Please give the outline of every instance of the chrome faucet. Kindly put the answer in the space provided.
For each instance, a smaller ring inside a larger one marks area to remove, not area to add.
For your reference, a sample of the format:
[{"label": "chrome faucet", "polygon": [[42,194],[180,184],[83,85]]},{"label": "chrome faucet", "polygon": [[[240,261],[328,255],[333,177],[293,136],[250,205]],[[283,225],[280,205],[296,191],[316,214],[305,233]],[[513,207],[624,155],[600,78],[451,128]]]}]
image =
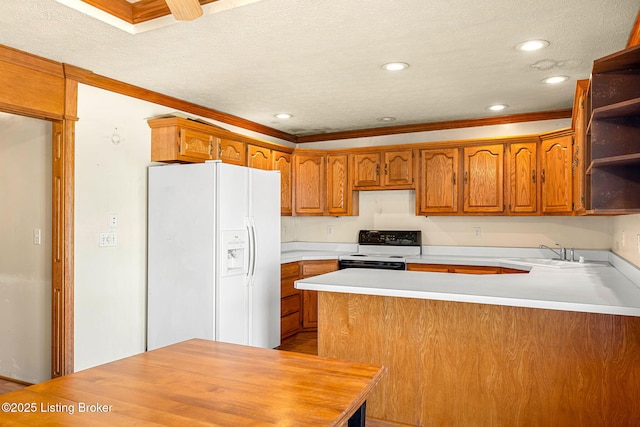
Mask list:
[{"label": "chrome faucet", "polygon": [[566,248],[562,247],[560,244],[556,243],[556,245],[561,249],[557,250],[556,250],[543,244],[539,245],[539,248],[549,249],[550,250],[556,254],[561,260],[566,261],[567,259],[567,252]]}]

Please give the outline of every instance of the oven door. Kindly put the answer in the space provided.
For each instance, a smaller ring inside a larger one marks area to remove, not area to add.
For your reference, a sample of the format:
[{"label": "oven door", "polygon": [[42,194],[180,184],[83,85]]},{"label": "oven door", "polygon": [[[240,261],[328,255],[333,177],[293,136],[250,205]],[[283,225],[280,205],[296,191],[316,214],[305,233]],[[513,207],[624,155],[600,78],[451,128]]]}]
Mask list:
[{"label": "oven door", "polygon": [[356,268],[380,269],[395,270],[406,270],[406,265],[404,261],[378,261],[356,260],[339,260],[339,269]]}]

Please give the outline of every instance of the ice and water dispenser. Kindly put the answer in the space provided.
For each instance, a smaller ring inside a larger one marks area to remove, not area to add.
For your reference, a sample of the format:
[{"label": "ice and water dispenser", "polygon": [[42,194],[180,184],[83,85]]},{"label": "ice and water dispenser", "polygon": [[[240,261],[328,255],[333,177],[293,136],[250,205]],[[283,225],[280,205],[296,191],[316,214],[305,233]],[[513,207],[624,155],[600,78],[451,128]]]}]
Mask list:
[{"label": "ice and water dispenser", "polygon": [[248,232],[245,228],[241,230],[222,230],[222,247],[223,251],[222,266],[222,276],[228,276],[244,274],[248,273],[249,244]]}]

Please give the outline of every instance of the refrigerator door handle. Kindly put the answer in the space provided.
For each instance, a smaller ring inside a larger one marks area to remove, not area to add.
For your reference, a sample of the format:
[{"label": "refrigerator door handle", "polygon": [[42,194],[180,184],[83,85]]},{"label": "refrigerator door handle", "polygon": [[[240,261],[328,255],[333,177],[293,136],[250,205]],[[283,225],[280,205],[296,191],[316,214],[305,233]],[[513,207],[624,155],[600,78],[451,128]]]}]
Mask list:
[{"label": "refrigerator door handle", "polygon": [[248,270],[249,282],[249,286],[253,286],[255,276],[256,262],[257,252],[256,243],[257,237],[255,227],[255,222],[253,218],[248,218],[249,250],[249,266]]}]

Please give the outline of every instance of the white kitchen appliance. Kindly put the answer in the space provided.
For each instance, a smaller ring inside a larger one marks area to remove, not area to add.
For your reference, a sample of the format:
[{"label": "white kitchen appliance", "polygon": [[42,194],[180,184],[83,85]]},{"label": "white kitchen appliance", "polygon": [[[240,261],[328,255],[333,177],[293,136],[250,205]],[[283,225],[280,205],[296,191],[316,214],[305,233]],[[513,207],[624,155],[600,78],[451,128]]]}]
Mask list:
[{"label": "white kitchen appliance", "polygon": [[280,343],[280,172],[254,169],[214,161],[197,164],[165,165],[149,167],[148,212],[148,285],[147,350],[154,349],[192,338],[201,338],[267,348],[277,347]]}]

